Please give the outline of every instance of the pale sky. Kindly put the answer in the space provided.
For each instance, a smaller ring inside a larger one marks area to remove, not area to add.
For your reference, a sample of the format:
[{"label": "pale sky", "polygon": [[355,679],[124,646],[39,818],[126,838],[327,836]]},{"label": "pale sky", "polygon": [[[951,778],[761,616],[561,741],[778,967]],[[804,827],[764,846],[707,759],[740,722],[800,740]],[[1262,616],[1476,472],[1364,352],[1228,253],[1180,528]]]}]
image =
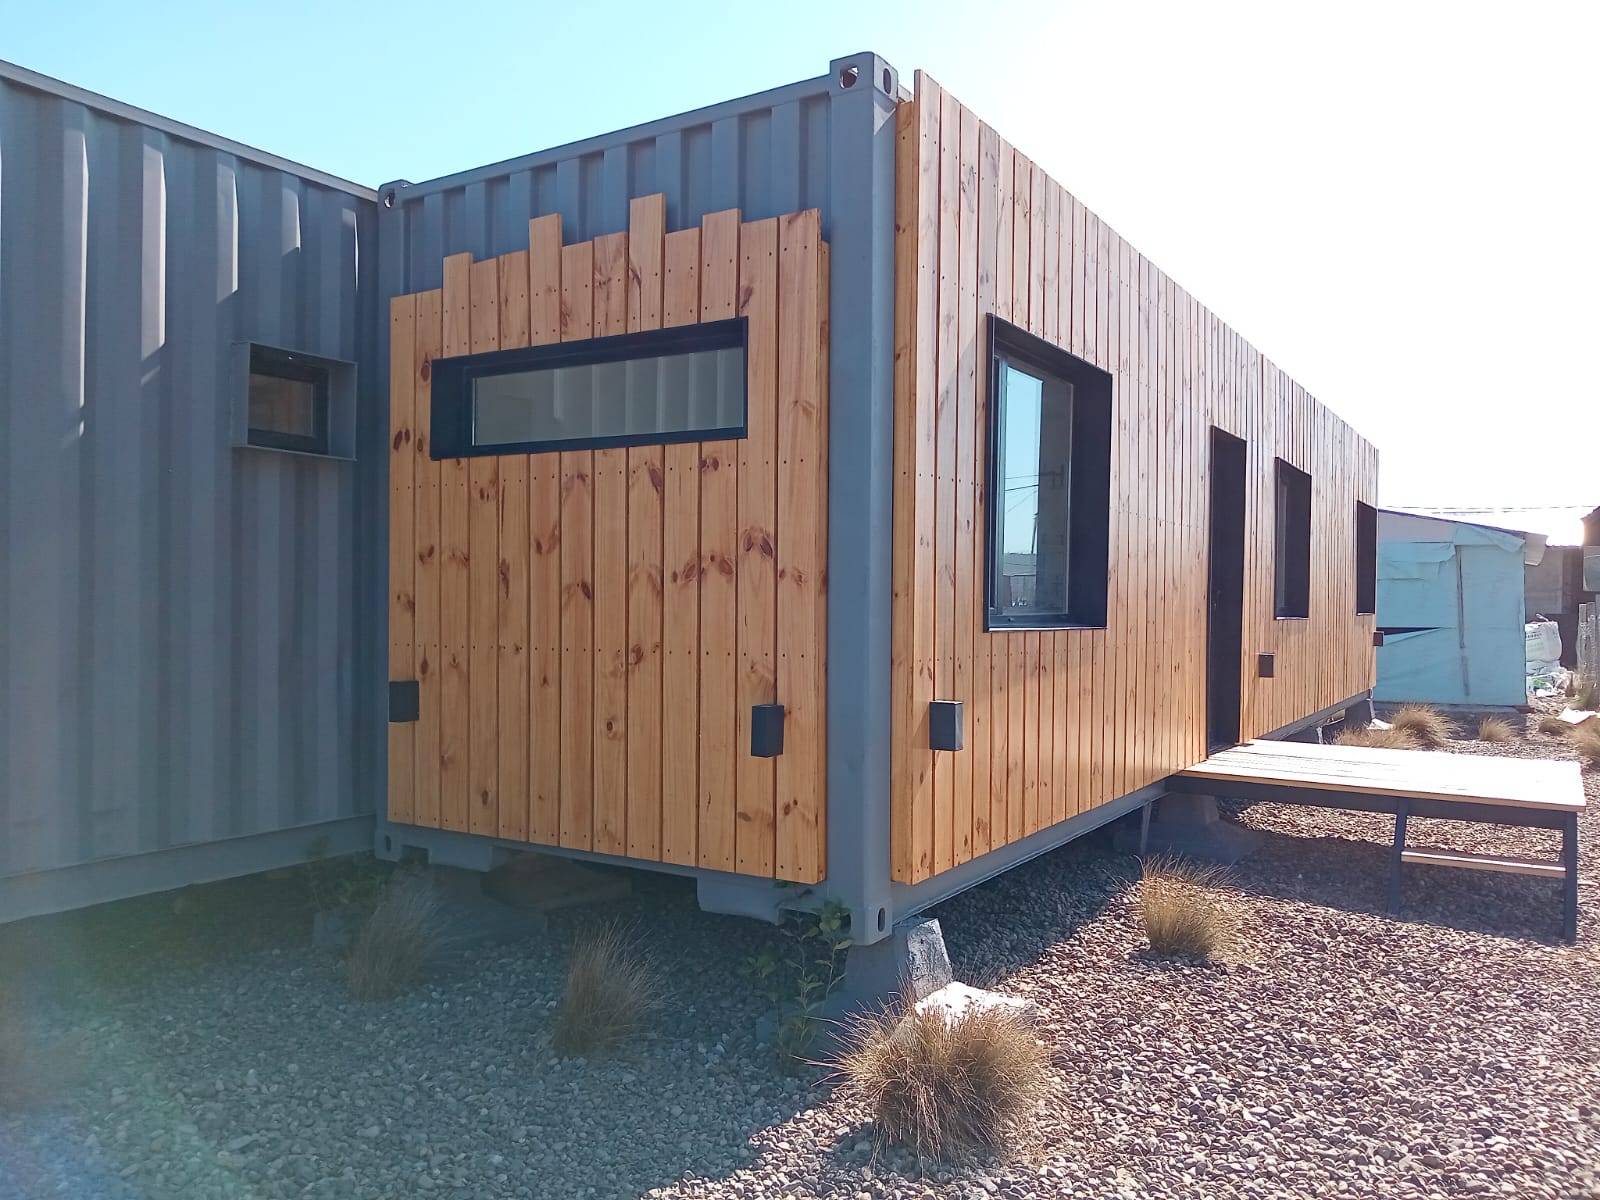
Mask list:
[{"label": "pale sky", "polygon": [[1600,386],[1589,369],[1600,306],[1600,209],[1595,161],[1600,141],[1600,3],[1121,3],[819,2],[795,6],[631,0],[589,7],[494,0],[393,0],[380,4],[295,0],[162,0],[142,5],[93,0],[63,6],[0,0],[0,57],[371,185],[399,177],[419,180],[824,72],[829,58],[873,48],[907,76],[921,66],[1379,447],[1383,503],[1448,507],[1600,505]]}]

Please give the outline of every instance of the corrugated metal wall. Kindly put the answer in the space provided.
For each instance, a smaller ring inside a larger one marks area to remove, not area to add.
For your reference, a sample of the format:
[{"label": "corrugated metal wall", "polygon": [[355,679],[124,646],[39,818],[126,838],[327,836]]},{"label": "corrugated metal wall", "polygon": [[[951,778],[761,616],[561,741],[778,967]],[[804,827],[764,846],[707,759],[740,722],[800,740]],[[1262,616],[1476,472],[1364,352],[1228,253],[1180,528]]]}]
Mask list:
[{"label": "corrugated metal wall", "polygon": [[[829,807],[826,894],[840,899],[858,914],[857,929],[885,929],[888,898],[888,674],[891,575],[890,504],[892,472],[894,109],[900,86],[894,67],[869,52],[833,60],[826,74],[773,90],[425,183],[387,185],[380,189],[380,293],[385,310],[392,297],[441,286],[443,257],[469,251],[478,261],[527,247],[529,218],[559,212],[566,244],[627,230],[630,198],[663,192],[668,231],[697,226],[706,213],[737,207],[746,221],[812,208],[820,209],[823,237],[830,243],[830,403],[828,608],[828,795],[847,799]],[[380,829],[379,844],[396,852],[409,835]],[[724,911],[759,911],[725,895]]]},{"label": "corrugated metal wall", "polygon": [[527,247],[529,218],[552,213],[561,214],[563,241],[568,244],[627,229],[629,199],[659,192],[666,195],[668,231],[694,226],[708,212],[739,207],[744,220],[758,220],[813,207],[822,209],[827,237],[832,76],[823,76],[755,96],[424,183],[383,190],[395,194],[394,212],[384,214],[384,297],[441,286],[443,257],[467,251],[478,260]]},{"label": "corrugated metal wall", "polygon": [[[381,744],[372,737],[382,675],[384,420],[375,350],[376,208],[372,193],[6,66],[0,75],[0,536],[7,553],[0,571],[0,878],[370,813],[382,789]],[[326,461],[231,446],[228,364],[234,340],[257,340],[360,363],[357,463]]]},{"label": "corrugated metal wall", "polygon": [[[887,660],[889,582],[887,544],[892,392],[892,110],[899,83],[890,65],[868,53],[832,62],[826,76],[432,182],[374,192],[0,62],[0,545],[0,919],[270,866],[246,847],[271,841],[279,862],[304,852],[297,832],[377,812],[384,791],[387,486],[387,310],[389,297],[440,285],[444,256],[466,250],[481,258],[526,246],[529,217],[559,211],[569,243],[624,229],[631,197],[665,192],[668,230],[695,225],[705,213],[736,206],[750,220],[816,207],[832,249],[832,495],[853,513],[830,540],[830,658],[863,667],[830,677],[829,790],[854,796],[886,790],[887,685],[864,665]],[[359,363],[357,462],[317,461],[231,445],[227,365],[235,340],[256,340]],[[887,896],[887,820],[871,805],[851,805],[829,835],[830,884],[859,908]]]}]

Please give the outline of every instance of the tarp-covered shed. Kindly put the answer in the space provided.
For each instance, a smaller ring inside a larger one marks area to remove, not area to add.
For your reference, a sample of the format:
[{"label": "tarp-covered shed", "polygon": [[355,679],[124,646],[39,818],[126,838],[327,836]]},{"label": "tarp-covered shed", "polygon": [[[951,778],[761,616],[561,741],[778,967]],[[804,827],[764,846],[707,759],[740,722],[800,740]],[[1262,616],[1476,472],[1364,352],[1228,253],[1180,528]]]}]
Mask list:
[{"label": "tarp-covered shed", "polygon": [[1474,706],[1517,706],[1525,703],[1524,628],[1524,570],[1543,556],[1545,538],[1539,535],[1442,517],[1382,510],[1378,522],[1378,624],[1385,637],[1377,656],[1378,680],[1374,699]]}]

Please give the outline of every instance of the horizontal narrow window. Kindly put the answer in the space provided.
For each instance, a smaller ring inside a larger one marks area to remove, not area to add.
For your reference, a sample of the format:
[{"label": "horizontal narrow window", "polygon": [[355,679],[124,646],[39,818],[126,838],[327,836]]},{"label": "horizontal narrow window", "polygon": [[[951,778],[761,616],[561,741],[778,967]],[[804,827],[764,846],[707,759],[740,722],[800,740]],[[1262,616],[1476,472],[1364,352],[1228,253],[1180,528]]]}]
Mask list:
[{"label": "horizontal narrow window", "polygon": [[315,454],[329,453],[329,414],[330,368],[322,361],[262,345],[250,346],[247,404],[248,444]]},{"label": "horizontal narrow window", "polygon": [[990,315],[990,429],[987,629],[1105,625],[1108,574],[1109,474],[1112,380],[1103,370]]},{"label": "horizontal narrow window", "polygon": [[746,434],[746,320],[739,318],[690,326],[439,359],[433,365],[432,455],[435,459],[741,438]]}]

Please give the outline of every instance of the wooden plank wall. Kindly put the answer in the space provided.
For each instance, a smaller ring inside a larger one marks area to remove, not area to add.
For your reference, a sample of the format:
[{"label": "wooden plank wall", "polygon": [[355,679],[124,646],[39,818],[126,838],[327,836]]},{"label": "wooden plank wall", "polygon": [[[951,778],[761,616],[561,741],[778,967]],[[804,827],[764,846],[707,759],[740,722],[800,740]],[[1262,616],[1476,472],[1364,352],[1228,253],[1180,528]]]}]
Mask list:
[{"label": "wooden plank wall", "polygon": [[[391,306],[391,678],[419,681],[420,720],[389,726],[389,815],[397,822],[803,882],[826,876],[824,719],[826,606],[827,253],[816,209],[749,223],[735,210],[707,215],[699,228],[666,232],[663,195],[632,200],[629,230],[563,246],[559,216],[531,220],[528,249],[476,263],[466,254],[445,259],[443,289],[395,298]],[[434,358],[695,323],[738,315],[749,319],[748,436],[736,441],[432,461],[428,452]],[[750,706],[775,701],[786,705],[786,748],[776,760],[750,756]]]},{"label": "wooden plank wall", "polygon": [[[1354,612],[1354,503],[1376,501],[1375,450],[925,74],[918,73],[915,98],[899,106],[897,121],[892,843],[894,880],[916,883],[1205,759],[1205,650],[1210,427],[1216,425],[1248,441],[1250,472],[1242,711],[1243,737],[1266,733],[1364,690],[1373,683],[1372,616]],[[1105,629],[985,633],[984,612],[988,398],[985,322],[991,312],[1113,373],[1114,382],[1109,613]],[[1279,621],[1272,616],[1273,458],[1281,456],[1313,476],[1312,606],[1309,620]],[[927,711],[931,699],[963,699],[968,716],[963,752],[928,751]],[[1257,654],[1277,654],[1275,678],[1257,679]]]}]

